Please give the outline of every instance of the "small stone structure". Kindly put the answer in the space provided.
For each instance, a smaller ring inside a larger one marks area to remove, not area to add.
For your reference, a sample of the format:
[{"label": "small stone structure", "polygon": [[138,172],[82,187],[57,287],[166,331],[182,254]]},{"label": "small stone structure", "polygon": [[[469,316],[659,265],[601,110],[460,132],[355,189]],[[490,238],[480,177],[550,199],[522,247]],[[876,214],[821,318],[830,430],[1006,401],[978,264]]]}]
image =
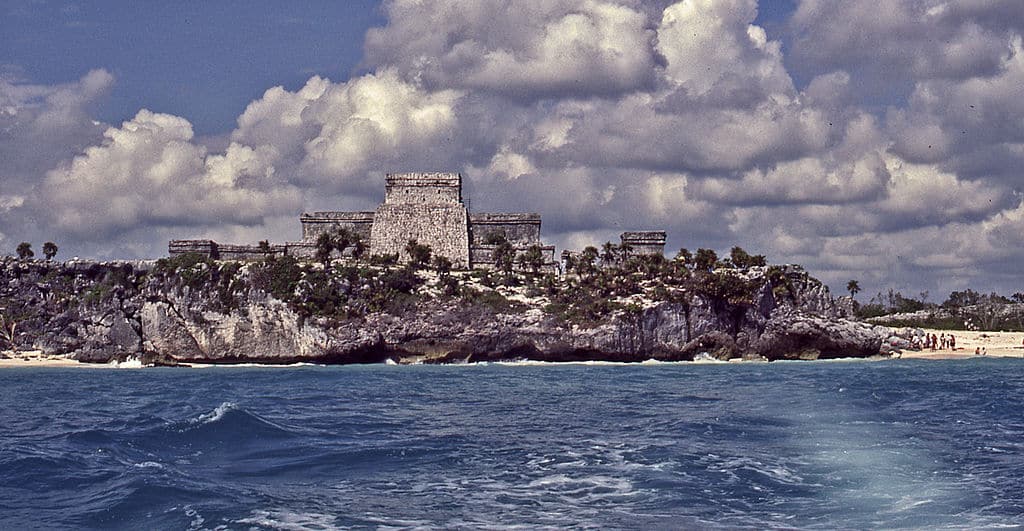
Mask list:
[{"label": "small stone structure", "polygon": [[634,256],[639,255],[664,255],[664,248],[666,243],[667,235],[665,231],[629,231],[621,234],[620,239],[620,243],[621,247],[628,247],[630,255]]},{"label": "small stone structure", "polygon": [[[631,231],[623,232],[620,236],[620,245],[613,250],[614,258],[610,261],[603,258],[603,249],[598,249],[598,257],[594,264],[601,267],[608,267],[621,265],[625,261],[625,257],[658,255],[656,256],[664,256],[664,249],[667,237],[666,231]],[[583,251],[575,250],[563,250],[561,254],[561,266],[564,271],[568,262],[580,259]],[[623,249],[627,249],[627,253],[623,253]]]},{"label": "small stone structure", "polygon": [[215,259],[230,260],[257,260],[272,256],[288,255],[307,260],[315,257],[317,240],[321,235],[344,229],[358,236],[368,247],[368,255],[397,254],[401,260],[408,260],[404,247],[410,239],[429,246],[434,254],[448,258],[455,268],[492,268],[494,264],[493,252],[502,239],[511,243],[517,256],[522,255],[532,246],[539,246],[545,262],[544,271],[558,272],[554,246],[543,245],[540,238],[541,216],[536,213],[469,213],[462,200],[462,176],[457,173],[392,173],[385,176],[385,198],[376,211],[324,211],[301,214],[302,241],[265,246],[220,244],[211,240],[172,240],[168,246],[171,256],[191,252],[200,253]]}]

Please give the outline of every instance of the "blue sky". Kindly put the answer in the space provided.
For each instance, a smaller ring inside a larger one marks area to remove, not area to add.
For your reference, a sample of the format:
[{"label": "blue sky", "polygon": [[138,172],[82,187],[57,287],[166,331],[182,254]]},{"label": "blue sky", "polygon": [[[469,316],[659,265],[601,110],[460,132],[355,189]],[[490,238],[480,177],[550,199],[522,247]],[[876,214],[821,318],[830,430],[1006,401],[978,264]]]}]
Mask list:
[{"label": "blue sky", "polygon": [[[95,68],[106,68],[119,80],[109,99],[97,106],[97,118],[114,124],[133,116],[141,107],[189,118],[199,136],[229,132],[247,104],[272,86],[298,89],[312,74],[338,81],[359,73],[364,33],[371,27],[386,23],[378,0],[310,1],[297,5],[281,1],[147,2],[132,1],[70,2],[39,0],[8,0],[0,40],[0,64],[35,83],[57,84],[73,81]],[[785,36],[781,29],[796,5],[791,0],[777,0],[760,6],[757,22],[773,33]]]},{"label": "blue sky", "polygon": [[154,2],[124,1],[81,2],[33,1],[5,1],[0,37],[0,63],[35,83],[53,84],[74,81],[92,69],[105,68],[119,80],[108,99],[97,107],[97,117],[113,124],[133,116],[141,107],[186,117],[194,124],[197,134],[216,134],[229,131],[247,104],[262,95],[267,88],[278,85],[296,89],[314,74],[343,81],[356,71],[362,55],[362,38],[368,27],[385,23],[378,2],[369,0],[313,1],[296,4],[278,1]]},{"label": "blue sky", "polygon": [[326,2],[93,2],[5,0],[0,8],[0,248],[13,248],[21,241],[60,241],[62,254],[122,258],[162,256],[171,237],[208,237],[228,242],[296,239],[298,214],[305,210],[371,208],[381,199],[383,172],[414,170],[461,171],[477,210],[534,210],[543,214],[545,239],[564,249],[616,239],[621,230],[664,228],[672,249],[739,245],[777,261],[803,263],[836,289],[857,278],[867,294],[893,287],[907,293],[964,289],[1023,291],[1018,265],[1024,258],[1024,97],[1024,13],[1018,1],[880,0],[874,3],[831,0],[556,0],[541,3],[498,0],[410,0]]}]

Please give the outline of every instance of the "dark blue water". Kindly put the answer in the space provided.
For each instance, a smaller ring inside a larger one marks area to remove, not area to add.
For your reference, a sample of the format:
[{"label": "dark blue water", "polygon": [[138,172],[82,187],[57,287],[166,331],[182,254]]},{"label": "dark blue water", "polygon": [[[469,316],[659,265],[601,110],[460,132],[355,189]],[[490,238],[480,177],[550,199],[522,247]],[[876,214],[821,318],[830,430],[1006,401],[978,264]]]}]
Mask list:
[{"label": "dark blue water", "polygon": [[600,528],[990,528],[1024,525],[1024,362],[987,359],[958,361],[834,362],[712,365],[552,366],[521,365],[164,369],[7,369],[0,371],[0,528],[246,529],[324,529],[358,527],[504,527],[510,525]]}]

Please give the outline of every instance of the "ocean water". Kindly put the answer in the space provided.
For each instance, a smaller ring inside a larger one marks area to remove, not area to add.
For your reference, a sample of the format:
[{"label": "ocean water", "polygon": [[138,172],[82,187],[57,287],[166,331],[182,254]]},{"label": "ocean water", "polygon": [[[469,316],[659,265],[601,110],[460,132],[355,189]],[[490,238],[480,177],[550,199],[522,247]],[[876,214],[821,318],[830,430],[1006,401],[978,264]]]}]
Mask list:
[{"label": "ocean water", "polygon": [[380,366],[174,369],[0,369],[0,529],[67,528],[174,529],[492,528],[539,527],[662,529],[1010,528],[1024,526],[1024,361],[981,359],[974,360],[741,364]]}]

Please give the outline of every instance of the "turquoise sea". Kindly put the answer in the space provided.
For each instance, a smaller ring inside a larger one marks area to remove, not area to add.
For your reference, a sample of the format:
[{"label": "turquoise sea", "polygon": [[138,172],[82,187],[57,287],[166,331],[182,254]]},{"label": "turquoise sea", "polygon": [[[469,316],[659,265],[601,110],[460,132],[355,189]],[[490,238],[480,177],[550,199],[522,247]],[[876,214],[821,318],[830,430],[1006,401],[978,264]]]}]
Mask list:
[{"label": "turquoise sea", "polygon": [[601,529],[727,529],[1010,528],[1024,526],[1024,362],[1006,359],[813,362],[732,364],[377,366],[171,369],[0,369],[0,529],[262,529],[559,527]]}]

